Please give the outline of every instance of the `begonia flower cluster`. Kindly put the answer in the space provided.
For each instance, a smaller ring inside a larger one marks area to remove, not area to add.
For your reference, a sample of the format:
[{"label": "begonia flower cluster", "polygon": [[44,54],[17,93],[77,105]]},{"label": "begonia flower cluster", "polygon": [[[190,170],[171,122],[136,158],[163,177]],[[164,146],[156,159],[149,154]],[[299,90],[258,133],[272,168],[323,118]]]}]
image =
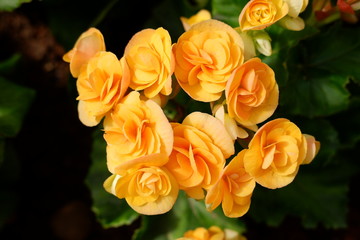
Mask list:
[{"label": "begonia flower cluster", "polygon": [[[309,1],[287,0],[250,0],[239,14],[239,28],[234,28],[221,21],[212,18],[208,11],[202,10],[190,18],[181,17],[185,32],[173,43],[169,32],[163,28],[140,30],[130,39],[121,58],[106,50],[104,37],[98,29],[91,28],[81,34],[75,45],[63,58],[70,66],[71,74],[76,80],[79,119],[85,125],[91,127],[102,124],[106,146],[106,164],[110,177],[103,182],[105,190],[121,199],[125,199],[130,207],[141,214],[154,215],[168,212],[175,204],[179,191],[184,191],[188,197],[204,201],[207,209],[212,211],[221,205],[225,215],[229,217],[241,217],[249,210],[253,191],[257,184],[272,189],[284,187],[293,181],[301,165],[310,163],[319,151],[320,144],[313,136],[302,133],[296,124],[285,118],[269,120],[277,108],[279,99],[279,90],[274,70],[260,59],[260,53],[271,55],[271,43],[264,29],[276,23],[289,29],[298,30],[304,25],[299,15],[306,7]],[[185,92],[191,99],[210,104],[211,113],[199,109],[189,113],[179,121],[172,121],[166,114],[167,102],[172,100],[180,90]],[[249,143],[236,153],[235,146],[240,139],[247,139]]]}]

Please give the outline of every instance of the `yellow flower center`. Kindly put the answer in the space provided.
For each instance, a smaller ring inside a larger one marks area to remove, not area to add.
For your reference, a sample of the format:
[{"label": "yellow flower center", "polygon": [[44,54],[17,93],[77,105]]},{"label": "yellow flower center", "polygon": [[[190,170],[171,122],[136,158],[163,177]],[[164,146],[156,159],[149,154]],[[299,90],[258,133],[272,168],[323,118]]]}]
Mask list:
[{"label": "yellow flower center", "polygon": [[247,21],[249,22],[253,25],[265,24],[271,22],[272,22],[275,17],[277,11],[275,5],[270,1],[265,1],[258,3],[254,3],[254,5],[249,7],[246,16]]},{"label": "yellow flower center", "polygon": [[139,171],[136,177],[137,187],[136,191],[139,196],[153,196],[164,195],[168,194],[171,188],[170,180],[166,177],[164,173],[158,168],[152,167],[148,167],[150,168],[144,168],[140,170]]},{"label": "yellow flower center", "polygon": [[256,70],[252,69],[246,73],[237,91],[238,98],[237,99],[238,102],[249,107],[257,107],[262,104],[266,96],[266,90],[262,82],[258,80],[258,76],[255,71]]},{"label": "yellow flower center", "polygon": [[284,135],[284,129],[277,128],[267,134],[263,131],[262,139],[267,138],[265,143],[262,149],[262,154],[263,158],[262,169],[266,169],[270,167],[270,166],[276,169],[281,169],[281,168],[293,163],[297,160],[299,154],[299,150],[297,140],[292,136]]}]

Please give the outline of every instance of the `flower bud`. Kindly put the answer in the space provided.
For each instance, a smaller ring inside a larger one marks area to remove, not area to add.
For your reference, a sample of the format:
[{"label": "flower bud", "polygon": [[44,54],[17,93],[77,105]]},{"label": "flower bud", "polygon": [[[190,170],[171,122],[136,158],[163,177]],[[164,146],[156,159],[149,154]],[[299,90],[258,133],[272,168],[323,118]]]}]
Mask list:
[{"label": "flower bud", "polygon": [[267,32],[263,30],[261,31],[257,30],[259,31],[253,31],[251,34],[253,38],[255,45],[257,51],[266,56],[270,56],[272,53],[271,39]]}]

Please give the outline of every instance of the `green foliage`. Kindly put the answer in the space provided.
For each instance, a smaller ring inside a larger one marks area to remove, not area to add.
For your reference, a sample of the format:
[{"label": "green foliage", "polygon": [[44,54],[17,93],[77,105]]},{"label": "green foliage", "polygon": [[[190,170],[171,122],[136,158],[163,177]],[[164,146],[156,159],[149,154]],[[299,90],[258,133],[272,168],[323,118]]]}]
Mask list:
[{"label": "green foliage", "polygon": [[15,84],[4,79],[0,77],[0,137],[12,137],[16,136],[20,129],[22,124],[22,121],[29,108],[32,101],[35,95],[34,91],[28,88]]},{"label": "green foliage", "polygon": [[[237,232],[242,233],[246,230],[243,222],[237,219],[228,218],[224,216],[220,207],[212,212],[208,212],[203,201],[198,201],[187,197],[184,192],[181,191],[176,203],[170,212],[162,215],[154,216],[142,216],[142,225],[136,232],[132,240],[150,239],[157,240],[174,240],[182,236],[187,231],[199,227],[203,227],[208,228],[214,225],[224,229],[231,229]],[[168,223],[166,224],[158,224],[160,223]]]},{"label": "green foliage", "polygon": [[0,63],[0,137],[15,137],[18,133],[22,125],[23,120],[35,96],[35,91],[31,89],[15,83],[3,77],[8,75],[13,72],[16,67],[20,57],[19,55],[15,55]]},{"label": "green foliage", "polygon": [[[346,86],[349,84],[350,79],[360,79],[360,74],[359,69],[360,61],[357,56],[360,54],[360,33],[352,28],[338,24],[334,24],[327,32],[316,35],[303,41],[295,48],[291,49],[288,53],[288,61],[282,64],[286,64],[286,71],[290,73],[286,82],[280,89],[281,95],[280,104],[285,107],[285,111],[292,114],[311,117],[320,116],[328,116],[342,111],[348,109],[350,94]],[[329,41],[329,39],[336,39],[336,41]]]},{"label": "green foliage", "polygon": [[90,189],[93,201],[93,210],[95,213],[99,222],[106,228],[113,227],[117,227],[125,225],[129,225],[138,218],[138,213],[131,209],[124,199],[121,200],[107,192],[103,187],[103,182],[112,174],[107,170],[106,159],[106,143],[102,136],[102,132],[98,129],[97,131],[94,131],[94,138],[91,156],[92,162],[91,167],[85,181],[89,189]]},{"label": "green foliage", "polygon": [[217,19],[226,23],[233,27],[239,27],[239,23],[238,19],[241,12],[241,11],[247,2],[248,1],[238,0],[213,0],[212,3],[212,18]]},{"label": "green foliage", "polygon": [[19,7],[20,7],[20,5],[24,3],[28,3],[32,1],[30,0],[0,0],[0,11],[12,11]]},{"label": "green foliage", "polygon": [[[359,95],[352,95],[350,100],[350,104],[348,110],[339,114],[332,116],[332,120],[333,124],[338,130],[338,140],[341,144],[340,149],[351,149],[356,147],[356,145],[360,140],[360,124],[359,126],[360,118],[359,110],[360,108],[360,100]],[[352,86],[357,88],[360,86]]]},{"label": "green foliage", "polygon": [[15,79],[13,79],[12,74],[16,69],[21,56],[16,54],[4,61],[0,62],[0,197],[0,228],[1,228],[10,215],[14,212],[18,202],[17,181],[19,177],[20,166],[14,152],[12,142],[11,140],[16,137],[21,129],[25,117],[29,110],[35,95],[35,91],[27,87],[15,83]]}]

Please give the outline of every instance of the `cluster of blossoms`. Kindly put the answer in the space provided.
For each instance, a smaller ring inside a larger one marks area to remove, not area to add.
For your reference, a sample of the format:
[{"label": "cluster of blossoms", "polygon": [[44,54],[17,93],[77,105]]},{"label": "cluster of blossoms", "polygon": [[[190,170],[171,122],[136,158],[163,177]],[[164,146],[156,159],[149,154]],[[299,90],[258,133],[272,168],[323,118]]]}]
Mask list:
[{"label": "cluster of blossoms", "polygon": [[[121,58],[106,50],[103,36],[99,30],[92,27],[80,36],[73,49],[64,55],[64,60],[70,63],[71,74],[77,81],[79,118],[85,126],[95,126],[102,122],[106,144],[107,166],[111,175],[103,184],[107,191],[126,201],[137,212],[148,215],[161,214],[171,210],[181,189],[190,197],[199,200],[204,199],[208,210],[212,211],[221,204],[225,215],[229,217],[240,217],[249,210],[252,193],[257,183],[271,189],[283,187],[292,182],[302,164],[310,163],[319,150],[319,142],[312,136],[303,134],[293,122],[283,118],[268,121],[260,127],[256,126],[271,117],[278,105],[279,93],[274,71],[256,56],[259,52],[265,55],[271,55],[270,38],[263,29],[277,22],[288,29],[299,30],[303,28],[303,20],[298,16],[307,6],[308,0],[250,0],[239,15],[239,28],[233,28],[223,22],[211,18],[210,13],[205,10],[190,18],[181,18],[185,31],[178,39],[176,43],[172,43],[168,31],[162,28],[142,30],[135,34],[129,41]],[[178,122],[171,122],[164,112],[167,102],[177,94],[180,88],[194,100],[209,103],[213,114],[198,111],[192,112]],[[235,154],[235,142],[240,139],[250,139],[247,147]]]},{"label": "cluster of blossoms", "polygon": [[247,238],[232,230],[228,229],[224,229],[224,231],[218,227],[216,226],[212,226],[207,229],[203,227],[199,227],[193,230],[190,230],[184,233],[183,237],[176,239],[179,240],[246,240]]}]

